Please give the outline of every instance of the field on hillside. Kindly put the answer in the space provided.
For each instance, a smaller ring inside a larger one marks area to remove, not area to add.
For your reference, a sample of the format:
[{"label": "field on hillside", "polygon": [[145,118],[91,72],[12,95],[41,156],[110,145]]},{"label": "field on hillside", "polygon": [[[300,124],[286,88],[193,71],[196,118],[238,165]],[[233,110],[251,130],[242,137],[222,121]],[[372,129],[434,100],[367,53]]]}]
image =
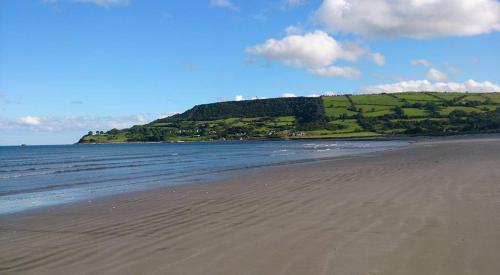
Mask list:
[{"label": "field on hillside", "polygon": [[197,106],[183,114],[122,130],[114,129],[108,132],[84,136],[80,142],[93,143],[144,141],[194,141],[217,140],[264,139],[338,138],[425,134],[447,134],[467,132],[497,131],[500,127],[496,120],[500,111],[500,93],[473,94],[461,93],[412,92],[389,94],[324,96],[320,98],[277,99],[207,104]]}]

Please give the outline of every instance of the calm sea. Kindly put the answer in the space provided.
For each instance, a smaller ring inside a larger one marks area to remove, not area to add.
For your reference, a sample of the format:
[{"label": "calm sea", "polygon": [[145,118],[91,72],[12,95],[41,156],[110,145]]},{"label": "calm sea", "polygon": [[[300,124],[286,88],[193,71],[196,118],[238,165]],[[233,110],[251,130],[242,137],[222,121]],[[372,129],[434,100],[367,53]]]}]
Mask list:
[{"label": "calm sea", "polygon": [[153,144],[89,145],[0,147],[0,214],[10,213],[39,207],[86,200],[108,195],[182,184],[210,181],[229,177],[232,171],[242,168],[316,159],[373,152],[404,146],[407,142],[395,141],[359,141],[355,142],[333,141],[272,141],[268,142],[232,142]]}]

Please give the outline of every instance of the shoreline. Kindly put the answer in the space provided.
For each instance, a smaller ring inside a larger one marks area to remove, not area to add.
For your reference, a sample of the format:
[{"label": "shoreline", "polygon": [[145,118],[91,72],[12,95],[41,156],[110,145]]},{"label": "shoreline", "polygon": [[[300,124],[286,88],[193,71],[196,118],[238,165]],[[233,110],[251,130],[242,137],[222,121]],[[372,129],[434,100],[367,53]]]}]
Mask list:
[{"label": "shoreline", "polygon": [[496,274],[500,268],[500,218],[497,214],[500,206],[499,168],[500,137],[491,137],[442,140],[423,140],[398,149],[337,159],[243,170],[239,177],[219,182],[145,191],[97,199],[92,202],[57,206],[41,210],[11,214],[0,219],[0,271],[10,273],[49,274],[82,273],[224,274]]},{"label": "shoreline", "polygon": [[[319,162],[341,160],[340,159],[361,157],[365,155],[380,154],[387,151],[398,150],[404,149],[416,144],[424,142],[436,142],[452,140],[472,140],[479,139],[500,137],[500,134],[483,134],[475,135],[431,136],[410,137],[402,138],[372,138],[350,139],[323,139],[320,141],[342,141],[347,142],[351,141],[355,142],[366,141],[406,141],[407,145],[400,147],[396,147],[375,152],[371,152],[339,156],[297,160],[292,160],[274,163],[264,164],[234,168],[209,173],[209,175],[221,175],[221,179],[202,179],[195,182],[190,182],[156,187],[114,194],[99,196],[89,199],[80,200],[61,203],[13,212],[0,213],[0,218],[4,216],[27,213],[26,212],[42,211],[74,204],[83,204],[87,201],[105,200],[117,196],[127,196],[135,193],[148,192],[159,190],[186,187],[188,188],[194,186],[230,181],[246,170],[251,169],[260,169],[265,170],[274,169],[278,167],[297,164],[304,164],[312,162]],[[146,142],[144,143],[122,143],[125,144],[165,144],[165,142]],[[211,142],[260,142],[252,140],[238,141],[208,141]],[[75,145],[114,145],[112,144],[72,144]],[[284,141],[282,140],[273,140],[276,141]]]},{"label": "shoreline", "polygon": [[[315,140],[322,141],[326,141],[330,140],[335,141],[416,141],[428,139],[464,139],[500,136],[500,132],[493,131],[491,132],[467,133],[444,135],[431,135],[409,136],[380,136],[352,138],[333,138],[329,137],[323,138],[283,139],[257,139],[235,140],[190,141],[172,141],[150,142],[121,142],[99,143],[81,143],[77,142],[68,144],[37,144],[33,145],[25,144],[25,147],[44,146],[50,146],[99,145],[115,145],[138,144],[167,144],[190,143],[210,143],[219,142],[223,143],[232,142],[249,142],[272,141],[308,141],[306,140],[315,141]],[[0,145],[0,147],[21,147],[21,145]]]},{"label": "shoreline", "polygon": [[[261,164],[227,169],[219,171],[211,172],[207,174],[213,176],[220,175],[222,179],[205,179],[194,182],[181,183],[168,186],[168,185],[145,189],[95,197],[87,200],[81,200],[45,206],[8,213],[0,213],[0,218],[13,215],[18,215],[42,213],[49,212],[60,207],[66,207],[75,205],[77,208],[79,205],[86,206],[88,202],[92,203],[98,201],[107,201],[105,200],[132,196],[137,193],[152,192],[179,189],[187,189],[203,185],[232,182],[238,177],[252,172],[259,173],[272,173],[274,169],[295,165],[308,165],[319,164],[323,162],[328,162],[369,156],[386,152],[405,149],[418,141],[414,140],[409,142],[405,145],[400,147],[393,147],[374,152],[362,152],[354,154],[316,158],[297,160],[291,160],[273,163]],[[365,140],[368,141],[401,141],[399,140]],[[335,142],[340,140],[331,140]],[[350,140],[358,142],[359,140]]]}]

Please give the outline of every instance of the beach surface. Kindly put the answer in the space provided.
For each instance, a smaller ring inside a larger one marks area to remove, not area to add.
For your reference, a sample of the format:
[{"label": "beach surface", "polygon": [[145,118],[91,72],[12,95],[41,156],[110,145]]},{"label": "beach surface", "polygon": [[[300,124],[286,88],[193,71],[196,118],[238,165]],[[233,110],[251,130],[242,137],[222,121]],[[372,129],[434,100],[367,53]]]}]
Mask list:
[{"label": "beach surface", "polygon": [[235,178],[223,182],[168,188],[109,197],[96,200],[0,216],[0,274],[303,274],[500,274],[500,137],[421,141],[402,149],[360,156],[273,167],[248,169],[240,172]]}]

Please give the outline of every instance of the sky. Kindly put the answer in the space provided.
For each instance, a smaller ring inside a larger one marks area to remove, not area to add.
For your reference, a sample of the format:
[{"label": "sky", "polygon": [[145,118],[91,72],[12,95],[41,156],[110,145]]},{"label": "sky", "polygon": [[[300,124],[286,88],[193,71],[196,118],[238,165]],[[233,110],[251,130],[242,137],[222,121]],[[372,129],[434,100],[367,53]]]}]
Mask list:
[{"label": "sky", "polygon": [[194,0],[172,1],[148,0],[0,0],[0,145],[39,144],[71,144],[89,131],[106,131],[113,128],[124,128],[187,110],[194,105],[221,101],[290,96],[316,96],[325,94],[366,93],[431,90],[442,91],[500,92],[500,2],[496,0],[308,0]]}]

